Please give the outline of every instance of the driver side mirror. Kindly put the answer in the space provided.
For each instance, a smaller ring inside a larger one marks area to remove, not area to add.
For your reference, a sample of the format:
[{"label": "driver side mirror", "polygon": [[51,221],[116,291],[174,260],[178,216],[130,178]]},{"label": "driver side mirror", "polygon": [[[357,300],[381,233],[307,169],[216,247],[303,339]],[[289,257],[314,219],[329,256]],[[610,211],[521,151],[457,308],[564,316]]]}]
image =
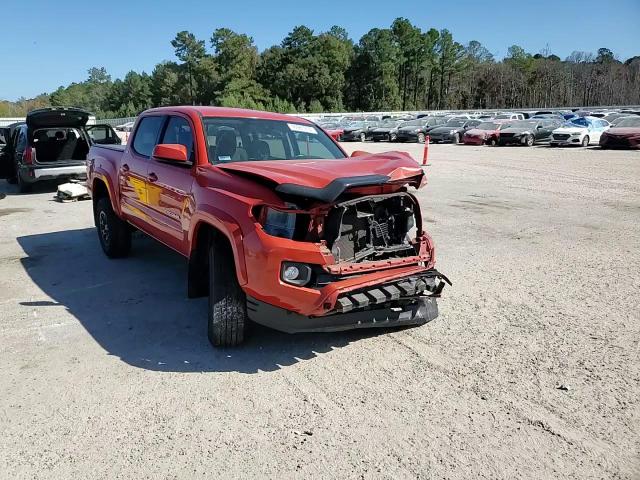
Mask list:
[{"label": "driver side mirror", "polygon": [[159,144],[155,146],[152,155],[153,157],[162,160],[174,162],[179,163],[184,163],[188,161],[188,154],[187,149],[184,145],[178,144]]},{"label": "driver side mirror", "polygon": [[535,128],[540,129],[544,128],[543,127],[542,125],[539,125]]}]

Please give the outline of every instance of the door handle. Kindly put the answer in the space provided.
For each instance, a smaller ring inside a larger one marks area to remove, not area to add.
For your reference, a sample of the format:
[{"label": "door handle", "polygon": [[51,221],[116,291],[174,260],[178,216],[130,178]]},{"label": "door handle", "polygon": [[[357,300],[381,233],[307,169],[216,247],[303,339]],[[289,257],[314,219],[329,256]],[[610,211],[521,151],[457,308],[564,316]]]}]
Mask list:
[{"label": "door handle", "polygon": [[128,164],[124,164],[121,166],[121,170],[124,172],[129,172],[130,168],[129,168]]},{"label": "door handle", "polygon": [[148,176],[148,181],[152,183],[157,182],[158,178],[156,174],[152,172]]}]

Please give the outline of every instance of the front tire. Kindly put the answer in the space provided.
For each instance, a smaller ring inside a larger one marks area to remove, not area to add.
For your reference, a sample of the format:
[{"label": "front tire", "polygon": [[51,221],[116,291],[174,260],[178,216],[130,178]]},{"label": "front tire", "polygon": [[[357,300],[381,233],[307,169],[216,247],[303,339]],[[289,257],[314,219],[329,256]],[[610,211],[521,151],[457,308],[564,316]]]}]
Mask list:
[{"label": "front tire", "polygon": [[497,139],[492,137],[488,142],[488,145],[493,147],[497,146]]},{"label": "front tire", "polygon": [[527,147],[531,147],[534,145],[535,141],[534,136],[532,135],[527,135],[526,139],[525,140],[525,144]]},{"label": "front tire", "polygon": [[361,133],[360,136],[360,142],[366,142],[366,135],[365,133]]},{"label": "front tire", "polygon": [[121,258],[125,257],[129,254],[131,247],[131,231],[127,223],[120,219],[113,210],[109,197],[102,197],[96,202],[95,219],[96,225],[101,246],[105,254],[110,258]]},{"label": "front tire", "polygon": [[452,139],[452,143],[455,144],[459,144],[460,142],[460,134],[456,133],[455,133]]},{"label": "front tire", "polygon": [[590,140],[589,136],[587,134],[583,139],[581,143],[582,147],[588,147]]},{"label": "front tire", "polygon": [[418,132],[417,139],[418,143],[422,144],[425,143],[425,134],[420,132],[419,134]]},{"label": "front tire", "polygon": [[211,243],[209,249],[209,297],[208,320],[208,339],[214,347],[230,347],[239,345],[243,343],[246,331],[246,298],[238,282],[235,269],[233,253],[228,243],[215,239]]}]

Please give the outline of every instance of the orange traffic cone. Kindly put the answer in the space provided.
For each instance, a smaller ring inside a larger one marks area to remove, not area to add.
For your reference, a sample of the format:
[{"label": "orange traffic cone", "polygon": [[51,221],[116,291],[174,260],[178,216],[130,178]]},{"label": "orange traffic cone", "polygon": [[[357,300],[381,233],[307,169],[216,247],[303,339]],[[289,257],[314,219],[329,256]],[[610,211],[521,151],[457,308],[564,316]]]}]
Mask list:
[{"label": "orange traffic cone", "polygon": [[428,157],[428,152],[430,140],[430,136],[429,138],[428,134],[425,138],[424,148],[423,155],[423,165],[427,165]]}]

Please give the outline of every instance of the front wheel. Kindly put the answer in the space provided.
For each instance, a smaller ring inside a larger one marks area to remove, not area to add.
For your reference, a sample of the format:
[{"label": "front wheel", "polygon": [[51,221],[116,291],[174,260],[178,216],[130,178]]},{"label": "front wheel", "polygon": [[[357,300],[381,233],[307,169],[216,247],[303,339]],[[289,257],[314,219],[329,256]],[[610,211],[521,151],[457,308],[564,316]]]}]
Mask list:
[{"label": "front wheel", "polygon": [[452,139],[452,143],[455,144],[461,143],[460,142],[460,135],[459,133],[455,133]]},{"label": "front wheel", "polygon": [[425,143],[425,134],[420,132],[419,134],[418,132],[417,139],[418,143],[422,144]]},{"label": "front wheel", "polygon": [[495,138],[490,138],[488,142],[488,145],[492,146],[496,146],[497,144],[497,139]]},{"label": "front wheel", "polygon": [[590,140],[589,136],[585,136],[582,141],[581,145],[583,146],[581,147],[587,147],[589,144]]},{"label": "front wheel", "polygon": [[532,147],[534,144],[535,140],[533,135],[527,135],[527,136],[525,140],[525,145],[529,147]]},{"label": "front wheel", "polygon": [[244,340],[246,329],[246,298],[238,282],[235,269],[233,253],[228,243],[214,238],[209,248],[209,296],[208,319],[208,337],[212,345],[216,347],[228,347],[240,345]]},{"label": "front wheel", "polygon": [[364,132],[360,134],[360,140],[361,142],[365,142],[366,140],[366,135]]},{"label": "front wheel", "polygon": [[129,254],[131,246],[131,231],[127,223],[118,217],[113,210],[109,197],[102,197],[96,202],[95,216],[95,220],[99,238],[104,253],[110,258],[120,258],[125,257]]}]

